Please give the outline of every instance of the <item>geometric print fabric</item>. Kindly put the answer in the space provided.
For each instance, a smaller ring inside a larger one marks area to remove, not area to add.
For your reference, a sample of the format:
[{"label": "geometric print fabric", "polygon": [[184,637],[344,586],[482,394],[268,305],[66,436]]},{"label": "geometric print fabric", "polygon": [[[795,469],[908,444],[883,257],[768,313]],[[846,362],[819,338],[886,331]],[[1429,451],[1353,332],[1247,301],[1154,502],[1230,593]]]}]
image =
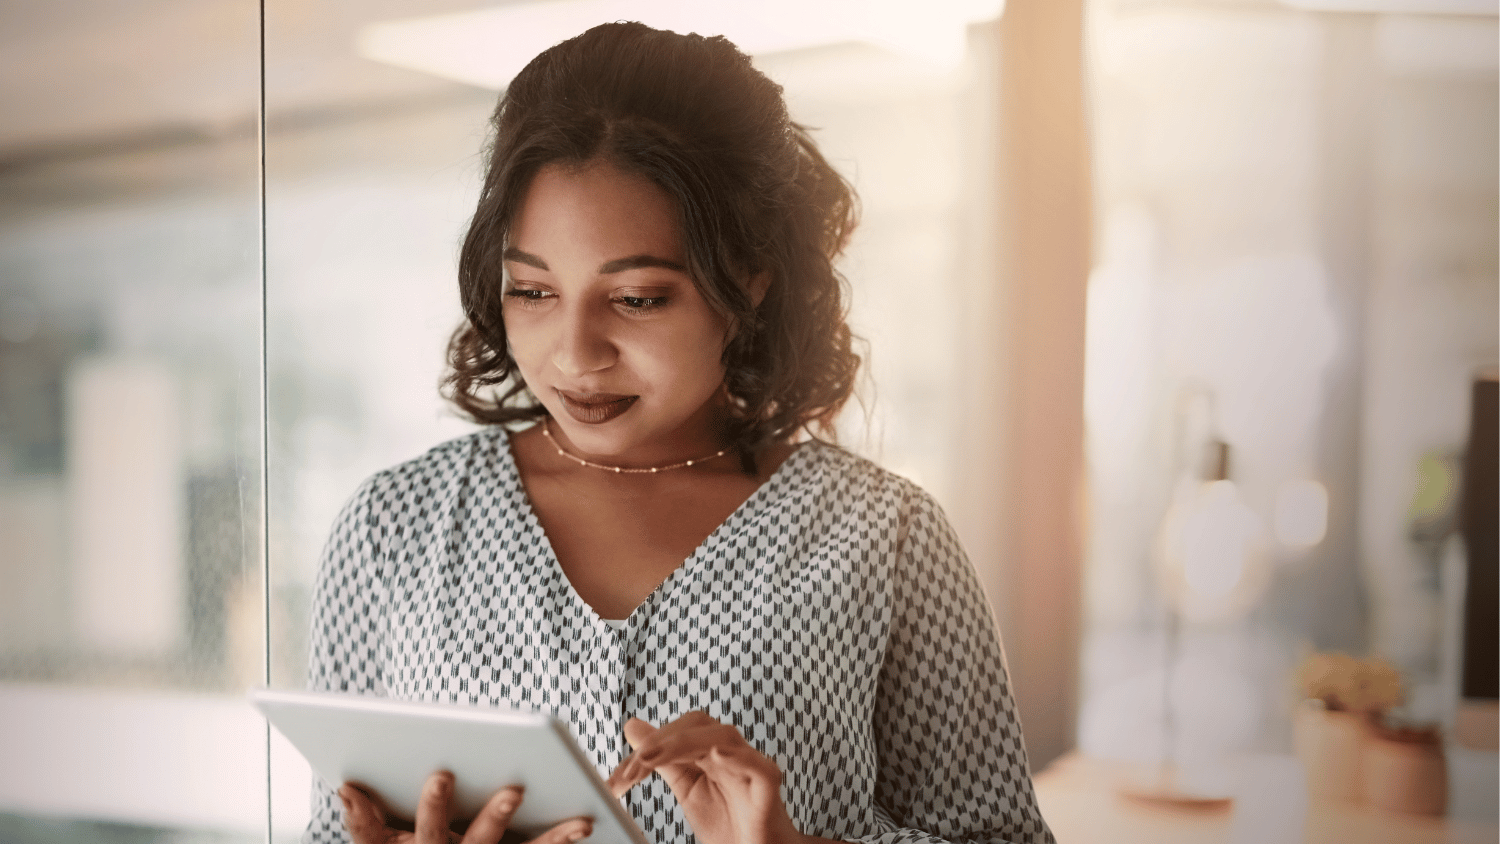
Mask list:
[{"label": "geometric print fabric", "polygon": [[[503,429],[491,428],[453,440],[364,482],[342,511],[325,548],[314,598],[308,686],[415,701],[507,706],[549,713],[566,723],[603,778],[629,753],[621,727],[633,715],[657,725],[696,709],[738,727],[749,743],[779,763],[787,812],[803,833],[874,844],[905,842],[1052,842],[1036,803],[997,633],[973,570],[936,502],[913,484],[837,447],[807,441],[615,630],[572,590],[527,499]],[[652,842],[696,844],[666,783],[654,776],[634,788],[623,801]],[[339,803],[329,787],[318,781],[305,843],[346,842]]]}]

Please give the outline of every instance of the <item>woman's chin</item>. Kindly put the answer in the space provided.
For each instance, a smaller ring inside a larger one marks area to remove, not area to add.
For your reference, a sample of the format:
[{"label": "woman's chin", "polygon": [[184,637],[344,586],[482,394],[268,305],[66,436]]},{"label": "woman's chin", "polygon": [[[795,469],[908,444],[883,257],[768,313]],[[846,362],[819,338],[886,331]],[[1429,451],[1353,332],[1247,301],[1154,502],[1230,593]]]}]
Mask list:
[{"label": "woman's chin", "polygon": [[595,462],[611,465],[622,465],[628,462],[630,455],[640,451],[639,445],[631,435],[624,420],[617,418],[602,422],[579,422],[565,416],[562,420],[555,417],[551,420],[552,432],[559,446],[576,456]]}]

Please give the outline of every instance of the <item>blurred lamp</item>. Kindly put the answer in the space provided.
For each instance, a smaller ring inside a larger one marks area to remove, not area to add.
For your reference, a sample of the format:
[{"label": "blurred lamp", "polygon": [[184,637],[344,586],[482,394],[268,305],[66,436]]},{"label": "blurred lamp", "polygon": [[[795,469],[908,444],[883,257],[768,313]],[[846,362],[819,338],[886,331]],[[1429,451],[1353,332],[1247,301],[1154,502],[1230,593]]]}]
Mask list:
[{"label": "blurred lamp", "polygon": [[1242,501],[1238,488],[1229,478],[1229,445],[1220,441],[1209,442],[1201,477],[1181,480],[1162,524],[1158,559],[1164,581],[1176,609],[1187,619],[1198,621],[1226,620],[1242,613],[1258,598],[1266,579],[1264,524],[1260,517]]},{"label": "blurred lamp", "polygon": [[1219,810],[1233,803],[1222,777],[1203,777],[1213,766],[1190,771],[1183,763],[1193,755],[1180,746],[1177,709],[1173,689],[1182,633],[1182,621],[1227,621],[1240,615],[1259,598],[1267,578],[1263,520],[1242,501],[1238,487],[1229,479],[1230,447],[1216,438],[1206,444],[1203,462],[1197,474],[1181,477],[1159,531],[1156,562],[1168,603],[1162,709],[1165,746],[1160,766],[1151,780],[1125,783],[1120,792],[1130,799],[1151,804]]},{"label": "blurred lamp", "polygon": [[1277,541],[1284,546],[1306,549],[1316,545],[1322,541],[1326,534],[1328,514],[1328,496],[1326,488],[1319,482],[1311,480],[1295,480],[1284,483],[1276,493],[1273,526]]}]

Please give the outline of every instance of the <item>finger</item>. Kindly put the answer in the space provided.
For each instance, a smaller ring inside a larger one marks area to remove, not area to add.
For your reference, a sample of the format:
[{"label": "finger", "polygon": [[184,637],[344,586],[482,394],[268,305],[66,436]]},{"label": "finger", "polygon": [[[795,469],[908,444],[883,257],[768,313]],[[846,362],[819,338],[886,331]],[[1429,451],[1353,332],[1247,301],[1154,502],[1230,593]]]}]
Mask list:
[{"label": "finger", "polygon": [[390,830],[386,826],[383,811],[364,791],[350,783],[345,783],[339,788],[337,793],[344,807],[344,824],[356,844],[384,844],[388,839]]},{"label": "finger", "polygon": [[[650,776],[652,769],[639,763],[634,753],[624,759],[611,774],[606,783],[615,798],[620,798],[639,782]],[[627,741],[633,749],[638,748],[659,731],[648,722],[639,718],[631,718],[624,724],[623,731]]]},{"label": "finger", "polygon": [[722,789],[735,795],[742,804],[760,807],[769,805],[780,797],[781,771],[772,759],[746,745],[742,747],[714,747],[694,764]]},{"label": "finger", "polygon": [[560,823],[533,839],[531,844],[570,844],[581,840],[593,832],[593,823],[591,818],[574,818]]},{"label": "finger", "polygon": [[645,737],[631,756],[626,759],[611,777],[612,793],[622,794],[654,772],[660,773],[679,797],[703,774],[697,763],[716,747],[728,754],[755,753],[735,727],[704,718],[685,722],[674,722]]},{"label": "finger", "polygon": [[636,752],[647,751],[654,743],[666,740],[672,737],[705,729],[722,728],[734,729],[702,711],[694,711],[685,714],[657,728],[640,718],[633,718],[626,722],[624,729],[627,740]]},{"label": "finger", "polygon": [[675,730],[663,727],[641,744],[632,755],[634,759],[653,768],[658,768],[664,765],[693,761],[705,755],[711,748],[718,747],[727,750],[749,746],[734,726],[715,722],[711,724]]},{"label": "finger", "polygon": [[[725,725],[700,710],[682,716],[658,729],[640,718],[631,718],[624,726],[624,733],[633,750],[632,754],[622,761],[622,766],[635,759],[650,759],[659,754],[662,744],[684,735],[703,730],[724,729]],[[738,731],[728,727],[737,738]]]},{"label": "finger", "polygon": [[430,775],[424,784],[417,806],[415,829],[415,841],[419,844],[449,844],[449,812],[454,783],[453,775],[446,771],[438,771]]},{"label": "finger", "polygon": [[653,725],[641,718],[633,717],[624,724],[623,731],[628,743],[634,749],[658,731]]},{"label": "finger", "polygon": [[[705,748],[713,732],[727,730],[723,737],[730,741],[743,741],[737,730],[721,723],[700,710],[686,714],[658,729],[639,719],[631,719],[625,726],[624,731],[633,748],[632,754],[624,759],[611,778],[613,787],[622,793],[649,776],[661,763],[671,764],[684,761],[683,753],[695,743]],[[692,755],[689,751],[686,758],[690,759]]]},{"label": "finger", "polygon": [[470,825],[460,844],[497,844],[509,826],[524,796],[523,786],[513,785],[499,790],[489,799]]}]

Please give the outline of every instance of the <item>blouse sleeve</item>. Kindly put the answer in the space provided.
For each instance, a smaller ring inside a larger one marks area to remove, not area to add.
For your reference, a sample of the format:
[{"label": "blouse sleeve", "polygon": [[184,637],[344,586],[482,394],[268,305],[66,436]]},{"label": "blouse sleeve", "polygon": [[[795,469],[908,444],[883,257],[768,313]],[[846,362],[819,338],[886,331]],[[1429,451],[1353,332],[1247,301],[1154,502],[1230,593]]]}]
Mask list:
[{"label": "blouse sleeve", "polygon": [[[309,690],[346,692],[384,696],[386,692],[381,672],[381,597],[384,591],[381,573],[378,515],[373,504],[373,480],[363,485],[340,513],[324,549],[313,597],[307,682]],[[342,808],[334,790],[314,774],[311,798],[311,821],[302,838],[303,844],[347,844],[350,840],[343,825]]]},{"label": "blouse sleeve", "polygon": [[918,490],[912,499],[892,586],[893,611],[887,651],[879,680],[873,724],[880,755],[876,799],[896,829],[857,840],[871,844],[948,841],[969,844],[1053,844],[1054,840],[1038,808],[996,627],[973,569],[936,502]]}]

